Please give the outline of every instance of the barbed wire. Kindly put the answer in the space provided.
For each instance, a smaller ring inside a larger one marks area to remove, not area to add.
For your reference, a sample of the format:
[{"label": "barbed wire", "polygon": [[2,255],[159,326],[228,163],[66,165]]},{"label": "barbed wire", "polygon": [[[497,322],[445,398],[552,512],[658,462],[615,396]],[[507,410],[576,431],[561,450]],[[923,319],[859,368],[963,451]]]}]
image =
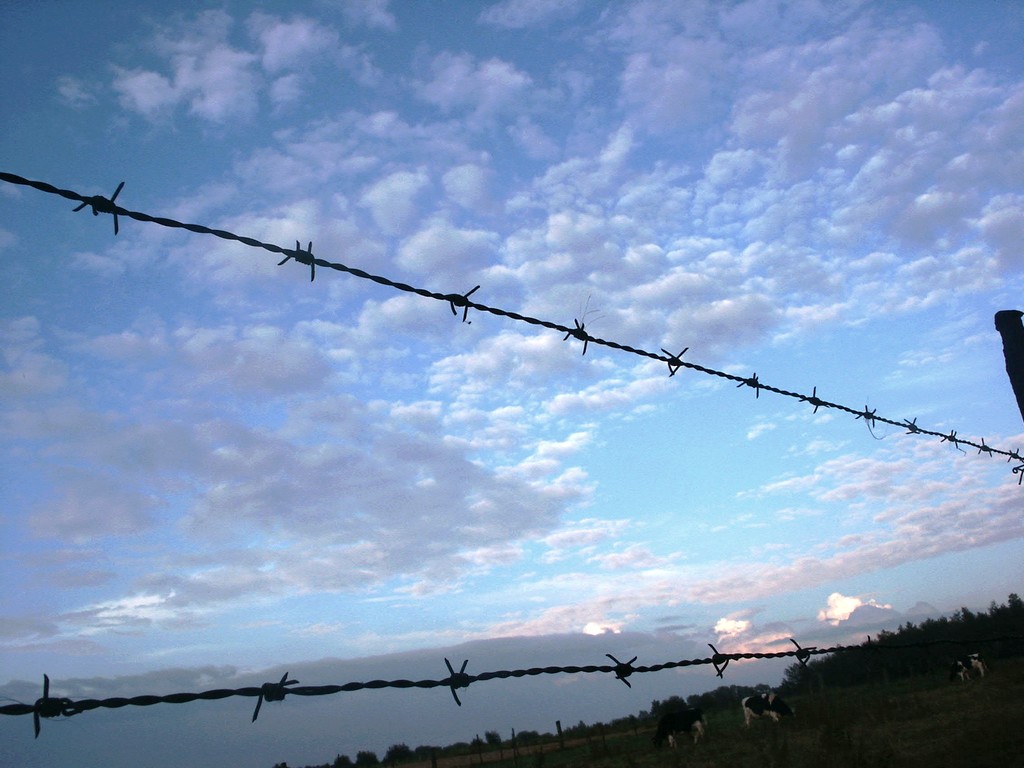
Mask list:
[{"label": "barbed wire", "polygon": [[623,663],[610,654],[605,654],[614,664],[533,667],[525,669],[502,670],[472,674],[465,672],[470,660],[465,659],[457,673],[448,658],[444,659],[449,675],[440,679],[408,680],[373,680],[333,685],[302,686],[286,672],[279,681],[239,688],[222,688],[193,693],[123,697],[74,699],[50,696],[50,678],[44,673],[43,695],[32,704],[18,703],[0,706],[0,715],[32,715],[36,739],[40,735],[42,719],[69,717],[99,708],[118,709],[129,706],[150,706],[163,703],[180,704],[237,697],[258,698],[250,722],[257,721],[263,702],[282,702],[288,696],[320,696],[384,688],[411,689],[449,688],[457,706],[463,706],[457,691],[481,681],[559,674],[612,674],[628,687],[632,687],[628,679],[632,675],[696,666],[712,665],[720,679],[731,661],[794,658],[803,666],[814,656],[855,651],[893,651],[919,649],[942,645],[975,646],[1006,642],[1024,642],[1024,635],[1009,635],[978,639],[939,639],[900,644],[889,644],[869,641],[860,645],[835,645],[827,648],[803,647],[794,639],[789,639],[796,649],[787,651],[722,653],[709,643],[714,655],[710,657],[672,661],[651,665],[634,665],[637,656]]},{"label": "barbed wire", "polygon": [[819,408],[827,408],[852,415],[872,429],[879,423],[905,429],[906,433],[933,437],[962,451],[961,445],[976,448],[979,454],[1007,456],[1007,462],[1019,462],[1012,470],[1020,485],[1024,479],[1024,459],[1019,450],[1000,449],[986,444],[984,437],[979,441],[959,436],[957,429],[945,433],[918,426],[916,418],[898,420],[878,415],[876,409],[858,409],[818,397],[816,385],[810,395],[777,387],[761,381],[756,372],[747,378],[681,359],[690,347],[675,355],[662,348],[660,354],[592,335],[586,330],[585,319],[574,318],[573,327],[472,301],[469,297],[480,289],[479,285],[462,294],[437,292],[414,286],[337,262],[314,257],[312,240],[304,251],[297,239],[294,250],[224,230],[125,209],[114,202],[125,185],[123,180],[109,199],[100,195],[88,196],[43,182],[0,171],[0,180],[80,202],[74,211],[90,207],[94,216],[103,213],[113,215],[114,235],[119,234],[119,216],[172,228],[177,228],[237,242],[284,256],[279,266],[291,260],[310,268],[310,281],[315,279],[317,266],[345,273],[405,292],[448,303],[454,317],[462,309],[462,321],[466,323],[470,309],[553,330],[565,334],[562,340],[575,339],[583,342],[582,354],[586,354],[590,343],[667,363],[670,378],[683,368],[734,382],[738,388],[745,387],[753,389],[757,399],[762,390],[812,405],[816,414]]}]

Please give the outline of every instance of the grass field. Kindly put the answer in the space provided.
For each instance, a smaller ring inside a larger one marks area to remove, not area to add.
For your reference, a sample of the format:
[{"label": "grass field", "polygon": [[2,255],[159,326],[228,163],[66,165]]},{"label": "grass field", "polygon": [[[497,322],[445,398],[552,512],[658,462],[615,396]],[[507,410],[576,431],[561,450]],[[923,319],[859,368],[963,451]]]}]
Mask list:
[{"label": "grass field", "polygon": [[[505,761],[488,762],[495,754],[482,755],[489,768],[511,766],[522,768],[574,768],[583,766],[631,768],[690,766],[697,768],[861,768],[1024,768],[1024,660],[1002,660],[988,677],[965,684],[952,683],[940,675],[849,689],[827,690],[803,696],[786,697],[798,714],[777,724],[768,720],[752,722],[750,729],[744,728],[739,704],[727,711],[707,712],[708,737],[696,746],[685,738],[677,749],[654,749],[651,740],[653,724],[634,732],[605,732],[558,750],[556,745],[547,745],[543,753],[521,751],[517,761],[509,760],[510,750],[505,748]],[[479,759],[463,760],[463,765],[479,765]],[[449,768],[448,760],[438,760],[438,768]]]}]

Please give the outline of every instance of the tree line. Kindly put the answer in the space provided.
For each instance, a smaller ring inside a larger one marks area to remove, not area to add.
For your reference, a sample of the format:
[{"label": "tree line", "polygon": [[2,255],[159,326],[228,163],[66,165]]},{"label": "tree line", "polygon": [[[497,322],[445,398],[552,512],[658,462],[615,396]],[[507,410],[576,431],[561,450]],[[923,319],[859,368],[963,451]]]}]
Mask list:
[{"label": "tree line", "polygon": [[[993,600],[986,612],[974,612],[963,606],[950,616],[925,620],[919,624],[908,622],[893,631],[881,631],[874,640],[866,639],[857,652],[845,652],[812,659],[806,665],[795,663],[787,668],[777,690],[781,695],[803,693],[827,687],[841,687],[877,684],[910,677],[948,672],[955,656],[979,652],[990,666],[1002,658],[1024,656],[1024,641],[1008,640],[986,644],[982,647],[974,642],[988,638],[1018,636],[1024,633],[1024,601],[1015,593],[1011,593],[1006,603],[998,604]],[[895,649],[872,649],[880,644],[910,647]],[[945,642],[924,647],[912,647],[920,643],[932,643],[937,641]]]}]

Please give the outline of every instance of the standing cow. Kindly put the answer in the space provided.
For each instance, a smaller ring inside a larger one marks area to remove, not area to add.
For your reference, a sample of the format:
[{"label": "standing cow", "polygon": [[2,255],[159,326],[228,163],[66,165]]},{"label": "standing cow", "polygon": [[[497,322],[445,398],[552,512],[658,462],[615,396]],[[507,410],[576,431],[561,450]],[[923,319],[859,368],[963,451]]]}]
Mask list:
[{"label": "standing cow", "polygon": [[670,747],[677,747],[676,733],[692,733],[695,745],[703,735],[707,724],[702,709],[694,708],[670,712],[661,717],[653,741],[656,747],[660,748],[663,742],[667,740]]},{"label": "standing cow", "polygon": [[963,682],[967,681],[975,674],[980,677],[984,677],[988,669],[986,664],[978,652],[958,657],[953,662],[950,671],[950,681],[954,680],[958,678]]},{"label": "standing cow", "polygon": [[749,727],[751,719],[764,716],[771,717],[776,723],[781,717],[794,715],[793,711],[786,702],[772,692],[746,697],[741,701],[746,726]]}]

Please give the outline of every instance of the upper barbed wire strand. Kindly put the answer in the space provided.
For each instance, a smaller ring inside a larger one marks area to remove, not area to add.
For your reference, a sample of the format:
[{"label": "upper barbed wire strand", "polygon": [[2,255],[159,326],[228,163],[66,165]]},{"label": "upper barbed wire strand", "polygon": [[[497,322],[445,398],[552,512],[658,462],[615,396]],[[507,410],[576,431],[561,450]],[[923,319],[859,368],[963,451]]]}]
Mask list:
[{"label": "upper barbed wire strand", "polygon": [[584,351],[590,343],[667,363],[672,377],[681,368],[724,379],[753,389],[758,397],[762,390],[813,405],[815,410],[822,407],[844,412],[873,425],[879,422],[906,430],[908,434],[926,435],[950,443],[956,448],[970,446],[987,455],[999,454],[1020,463],[1012,468],[1012,473],[1018,476],[1018,486],[1024,481],[1024,458],[1018,450],[999,449],[986,444],[983,437],[979,442],[958,436],[957,429],[944,433],[919,427],[915,420],[897,420],[878,415],[874,410],[854,408],[818,397],[816,385],[811,396],[761,382],[755,374],[745,377],[707,367],[681,359],[682,353],[678,356],[653,352],[591,335],[575,319],[572,327],[472,301],[468,298],[479,286],[466,294],[441,293],[414,286],[337,262],[313,257],[311,250],[303,251],[298,244],[292,249],[228,231],[130,210],[117,205],[113,201],[123,188],[123,181],[110,199],[98,195],[88,196],[41,181],[32,180],[0,170],[0,181],[34,188],[40,191],[82,203],[75,211],[91,204],[94,214],[107,213],[136,220],[213,236],[285,256],[283,263],[290,258],[313,269],[320,267],[346,273],[387,287],[444,302],[464,309],[463,320],[470,309],[553,330],[584,342]]}]

